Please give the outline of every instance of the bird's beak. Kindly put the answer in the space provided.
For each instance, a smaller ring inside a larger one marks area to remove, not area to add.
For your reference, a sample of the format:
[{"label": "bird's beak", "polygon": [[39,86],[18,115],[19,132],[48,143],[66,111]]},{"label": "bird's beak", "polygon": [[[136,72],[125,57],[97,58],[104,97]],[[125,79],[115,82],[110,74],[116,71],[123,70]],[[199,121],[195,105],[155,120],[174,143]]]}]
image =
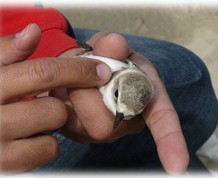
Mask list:
[{"label": "bird's beak", "polygon": [[119,124],[124,118],[124,114],[122,113],[116,112],[115,120],[113,130],[115,130]]}]

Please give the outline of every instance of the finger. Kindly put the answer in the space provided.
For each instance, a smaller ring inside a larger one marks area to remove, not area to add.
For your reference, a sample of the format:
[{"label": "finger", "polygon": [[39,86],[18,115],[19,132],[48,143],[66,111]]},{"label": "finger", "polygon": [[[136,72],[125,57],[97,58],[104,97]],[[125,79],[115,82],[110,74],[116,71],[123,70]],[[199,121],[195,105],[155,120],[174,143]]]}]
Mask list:
[{"label": "finger", "polygon": [[112,143],[118,139],[115,139],[111,138],[104,140],[96,140],[88,136],[84,136],[79,134],[73,133],[71,131],[67,130],[62,130],[62,134],[68,138],[79,143],[84,144],[102,143]]},{"label": "finger", "polygon": [[105,31],[101,31],[96,33],[86,42],[86,43],[92,46],[93,47],[96,42],[97,41],[101,38],[105,36],[106,36],[112,32]]},{"label": "finger", "polygon": [[[180,125],[178,116],[175,110],[170,101],[167,97],[167,93],[163,91],[159,95],[165,95],[166,98],[156,96],[143,114],[147,125],[151,132],[157,146],[159,157],[165,169],[170,173],[184,173],[187,168],[189,158],[188,157],[188,153],[185,141]],[[150,112],[146,112],[146,110],[149,111]],[[164,102],[164,107],[163,105]]]},{"label": "finger", "polygon": [[[68,138],[80,143],[84,144],[97,143],[112,143],[118,139],[126,135],[140,133],[143,129],[145,125],[145,123],[142,117],[138,116],[139,117],[126,121],[122,122],[116,130],[117,131],[112,132],[111,135],[109,135],[103,139],[99,140],[97,140],[89,136],[89,135],[86,131],[86,134],[83,133],[85,130],[74,132],[75,130],[71,128],[68,125],[66,128],[66,126],[62,129],[62,133]],[[82,127],[83,129],[85,128],[83,127]],[[96,131],[99,132],[99,131],[100,130]]]},{"label": "finger", "polygon": [[[87,132],[92,139],[100,141],[104,141],[110,139],[117,139],[127,134],[132,134],[139,133],[144,128],[145,124],[143,120],[138,118],[133,119],[128,121],[122,122],[114,132],[113,128],[115,117],[107,108],[104,104],[101,95],[98,90],[94,88],[88,89],[68,89],[70,99],[72,103],[72,107],[74,111],[74,117],[78,118],[81,124],[80,129],[76,130],[75,125],[74,127],[72,121],[67,124],[68,132],[72,129],[72,133],[81,134],[79,135],[87,136]],[[70,121],[75,119],[69,118]]]},{"label": "finger", "polygon": [[93,139],[88,136],[86,136],[72,132],[73,131],[65,128],[61,130],[61,133],[67,138],[79,143],[84,144],[99,143],[101,142],[99,141],[97,141]]},{"label": "finger", "polygon": [[69,134],[70,132],[76,134],[83,135],[81,136],[86,136],[86,137],[90,135],[88,133],[85,129],[83,125],[79,119],[77,117],[72,107],[72,105],[70,108],[68,107],[67,106],[69,115],[68,119],[69,118],[66,124],[63,129],[68,131]]},{"label": "finger", "polygon": [[116,130],[114,131],[112,139],[117,139],[126,135],[132,135],[140,133],[144,128],[145,127],[145,123],[143,117],[140,115],[139,115],[129,120],[125,120],[119,124]]},{"label": "finger", "polygon": [[63,131],[62,129],[62,134],[67,138],[79,143],[83,144],[87,144],[100,143],[107,143],[107,141],[103,141],[95,140],[92,138],[88,136],[84,136],[79,134],[73,133],[69,130],[64,129]]},{"label": "finger", "polygon": [[109,137],[105,138],[105,142],[112,142],[118,139],[127,135],[132,135],[140,133],[140,132],[144,129],[145,125],[144,119],[140,116],[142,115],[138,115],[130,120],[124,120],[120,123],[116,129],[117,130],[113,130],[113,131]]},{"label": "finger", "polygon": [[60,100],[50,97],[44,97],[46,98],[41,98],[33,100],[22,102],[12,103],[7,105],[3,105],[1,108],[2,114],[0,115],[1,123],[0,127],[1,131],[1,135],[2,139],[14,139],[25,138],[41,132],[52,130],[62,127],[66,123],[67,117],[67,111],[65,105]]},{"label": "finger", "polygon": [[68,113],[68,118],[67,122],[64,127],[63,130],[67,130],[72,133],[77,133],[84,136],[88,136],[88,134],[84,128],[80,121],[76,116],[69,98],[67,93],[67,89],[65,88],[61,88],[59,89],[55,89],[51,91],[52,96],[60,99],[65,103]]},{"label": "finger", "polygon": [[[124,121],[121,123],[120,124],[116,130],[107,134],[105,134],[105,136],[98,140],[96,140],[92,137],[91,136],[93,135],[92,132],[98,132],[99,135],[103,131],[99,130],[88,130],[92,133],[89,133],[85,130],[84,125],[86,125],[86,122],[82,122],[85,124],[83,125],[82,123],[76,116],[72,117],[72,115],[70,115],[67,123],[62,129],[62,130],[65,136],[75,141],[82,143],[93,143],[112,142],[126,135],[131,135],[140,133],[144,128],[145,124],[144,120],[141,116],[137,116],[136,118],[126,121]],[[89,115],[89,113],[86,114]]]},{"label": "finger", "polygon": [[7,151],[3,152],[6,153],[0,157],[2,158],[0,158],[3,163],[1,169],[5,172],[21,172],[26,171],[46,163],[51,160],[56,158],[58,151],[58,146],[57,142],[55,138],[51,136],[38,136],[40,137],[36,137],[19,140],[14,141],[5,148]]},{"label": "finger", "polygon": [[69,59],[60,59],[62,60],[55,59],[45,58],[43,59],[33,60],[25,62],[22,62],[6,66],[0,69],[0,83],[1,89],[0,98],[0,102],[4,103],[11,99],[24,97],[33,94],[35,95],[49,90],[54,88],[69,87],[90,87],[102,85],[108,81],[111,76],[111,72],[109,67],[103,63],[99,61],[81,58]]},{"label": "finger", "polygon": [[15,34],[17,35],[13,35],[1,38],[0,41],[0,67],[11,64],[17,62],[23,61],[24,60],[32,54],[39,42],[41,34],[40,28],[35,24],[29,24],[22,32]]},{"label": "finger", "polygon": [[118,34],[114,33],[102,33],[98,35],[96,36],[98,37],[94,36],[89,42],[91,43],[94,50],[93,53],[96,55],[107,57],[120,60],[125,59],[127,59],[130,53],[127,43],[124,37]]},{"label": "finger", "polygon": [[151,66],[151,63],[145,60],[141,55],[136,54],[131,57],[139,60],[134,62],[142,63],[139,66],[145,71],[146,71],[149,76],[154,87],[154,96],[151,102],[148,106],[143,113],[143,116],[148,127],[149,128],[156,143],[159,156],[162,163],[165,169],[170,173],[180,173],[185,171],[189,162],[189,158],[187,148],[183,134],[180,125],[178,116],[170,100],[166,90],[157,73]]},{"label": "finger", "polygon": [[[92,133],[93,132],[98,132],[98,134],[101,134],[102,130],[89,130],[91,133],[88,133],[84,126],[87,122],[83,121],[83,124],[76,116],[74,112],[73,117],[70,113],[69,118],[67,123],[62,129],[62,130],[65,136],[75,141],[77,141],[81,143],[93,143],[112,142],[126,135],[131,135],[140,133],[144,128],[145,124],[144,119],[140,116],[135,117],[135,118],[130,120],[126,120],[121,123],[120,124],[116,130],[107,134],[105,134],[105,136],[98,140],[96,140],[90,136],[94,135]],[[70,108],[70,109],[72,113],[72,108]],[[69,114],[69,110],[68,109],[68,112]],[[107,118],[110,119],[111,121],[111,118]],[[89,113],[86,114],[89,115]]]},{"label": "finger", "polygon": [[84,128],[88,133],[91,138],[95,140],[104,140],[110,137],[112,134],[114,120],[114,116],[106,107],[103,102],[102,97],[98,90],[95,88],[91,88],[87,89],[70,89],[68,90],[73,109],[77,118],[79,119]]}]

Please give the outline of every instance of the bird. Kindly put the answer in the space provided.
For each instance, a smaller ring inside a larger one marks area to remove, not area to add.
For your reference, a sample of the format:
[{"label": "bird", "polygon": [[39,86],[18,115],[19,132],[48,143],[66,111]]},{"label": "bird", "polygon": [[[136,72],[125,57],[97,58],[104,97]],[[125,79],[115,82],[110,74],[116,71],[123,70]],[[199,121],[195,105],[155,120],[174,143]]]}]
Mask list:
[{"label": "bird", "polygon": [[78,45],[85,49],[77,55],[80,57],[92,59],[101,61],[105,63],[110,67],[112,74],[111,80],[104,85],[98,88],[102,96],[104,103],[110,111],[114,114],[115,118],[113,129],[114,131],[123,120],[129,120],[138,115],[142,113],[142,112],[151,100],[154,94],[154,90],[151,81],[146,73],[137,66],[131,59],[126,59],[125,61],[121,61],[114,59],[95,55],[88,53],[93,50],[92,47],[85,43],[78,41]]}]

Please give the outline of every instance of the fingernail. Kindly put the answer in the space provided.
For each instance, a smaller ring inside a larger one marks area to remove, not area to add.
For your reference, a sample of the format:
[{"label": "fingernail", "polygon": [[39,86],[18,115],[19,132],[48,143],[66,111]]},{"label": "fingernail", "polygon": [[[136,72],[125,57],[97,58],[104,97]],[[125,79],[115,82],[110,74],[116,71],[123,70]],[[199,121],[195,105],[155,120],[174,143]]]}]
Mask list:
[{"label": "fingernail", "polygon": [[32,24],[29,24],[29,25],[25,27],[22,31],[17,33],[15,36],[17,38],[21,38],[25,36],[25,34],[27,34]]},{"label": "fingernail", "polygon": [[97,74],[100,79],[104,81],[108,81],[110,79],[111,75],[111,70],[107,65],[103,64],[100,64],[96,66],[96,68]]}]

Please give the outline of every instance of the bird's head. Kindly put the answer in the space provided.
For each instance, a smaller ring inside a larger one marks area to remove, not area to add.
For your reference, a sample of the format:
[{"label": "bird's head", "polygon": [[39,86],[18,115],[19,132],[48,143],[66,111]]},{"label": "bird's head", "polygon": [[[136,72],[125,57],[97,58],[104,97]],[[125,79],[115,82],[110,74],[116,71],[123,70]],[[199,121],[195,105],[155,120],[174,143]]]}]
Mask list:
[{"label": "bird's head", "polygon": [[104,101],[108,108],[114,113],[115,117],[114,129],[117,129],[116,128],[122,120],[128,120],[141,113],[150,100],[153,95],[153,89],[151,84],[150,81],[145,73],[135,68],[129,68],[124,70],[116,72],[113,74],[112,78],[109,82],[109,83],[102,87],[100,90],[103,96]]}]

